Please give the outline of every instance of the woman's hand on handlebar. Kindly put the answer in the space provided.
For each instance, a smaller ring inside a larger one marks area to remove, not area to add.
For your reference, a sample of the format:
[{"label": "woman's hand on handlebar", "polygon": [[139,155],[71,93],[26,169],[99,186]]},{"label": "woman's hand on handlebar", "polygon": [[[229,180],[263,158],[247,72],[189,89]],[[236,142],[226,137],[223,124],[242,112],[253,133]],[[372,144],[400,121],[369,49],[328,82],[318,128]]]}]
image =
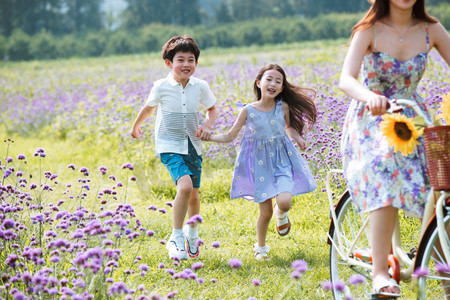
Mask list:
[{"label": "woman's hand on handlebar", "polygon": [[367,100],[367,105],[372,115],[376,116],[377,115],[381,115],[385,113],[386,111],[390,106],[388,99],[388,98],[382,95],[377,95],[375,94]]}]

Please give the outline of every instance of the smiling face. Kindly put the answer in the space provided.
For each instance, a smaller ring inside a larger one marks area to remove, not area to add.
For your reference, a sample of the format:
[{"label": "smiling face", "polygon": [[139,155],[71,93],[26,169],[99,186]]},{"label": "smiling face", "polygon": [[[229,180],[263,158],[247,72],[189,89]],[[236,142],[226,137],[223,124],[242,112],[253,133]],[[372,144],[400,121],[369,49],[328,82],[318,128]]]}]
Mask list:
[{"label": "smiling face", "polygon": [[173,70],[173,76],[176,81],[181,83],[185,85],[189,80],[190,76],[194,74],[197,64],[194,53],[188,52],[177,52],[174,56],[172,61],[166,58],[165,62],[168,67]]},{"label": "smiling face", "polygon": [[257,86],[260,88],[261,92],[261,98],[263,97],[274,98],[280,94],[282,92],[283,88],[283,81],[284,79],[282,74],[278,71],[274,69],[270,69],[270,70],[265,71],[262,77],[261,76],[261,80],[256,82]]}]

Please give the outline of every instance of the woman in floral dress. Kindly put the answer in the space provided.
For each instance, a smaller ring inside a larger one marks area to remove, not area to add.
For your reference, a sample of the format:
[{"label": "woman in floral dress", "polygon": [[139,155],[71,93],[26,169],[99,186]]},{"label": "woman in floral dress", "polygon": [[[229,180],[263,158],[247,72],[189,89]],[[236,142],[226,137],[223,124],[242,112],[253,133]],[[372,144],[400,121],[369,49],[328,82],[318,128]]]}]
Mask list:
[{"label": "woman in floral dress", "polygon": [[[420,104],[424,101],[417,93],[416,88],[426,68],[428,51],[435,47],[447,63],[450,64],[450,38],[446,30],[437,20],[426,14],[424,0],[374,0],[366,16],[354,26],[350,46],[344,62],[339,85],[344,92],[353,99],[349,107],[344,125],[341,146],[343,158],[344,174],[352,199],[361,213],[369,211],[370,232],[373,255],[373,280],[374,294],[396,297],[400,296],[399,286],[389,278],[387,261],[398,208],[404,209],[407,214],[420,217],[423,213],[429,181],[426,171],[423,145],[419,146],[411,155],[404,156],[400,153],[395,153],[379,130],[381,115],[386,112],[389,99],[409,98]],[[410,117],[416,113],[410,108],[402,112]],[[362,74],[362,82],[357,80],[360,70]]]}]

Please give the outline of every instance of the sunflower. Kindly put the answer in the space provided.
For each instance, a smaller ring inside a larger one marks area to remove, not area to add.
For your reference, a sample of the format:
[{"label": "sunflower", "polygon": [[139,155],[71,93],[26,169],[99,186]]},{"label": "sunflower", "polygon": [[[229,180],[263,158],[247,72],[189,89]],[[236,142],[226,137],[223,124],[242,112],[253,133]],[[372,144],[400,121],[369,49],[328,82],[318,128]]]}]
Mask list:
[{"label": "sunflower", "polygon": [[443,96],[443,100],[442,103],[439,108],[442,112],[436,116],[436,119],[440,119],[441,118],[445,119],[447,124],[450,124],[450,92]]},{"label": "sunflower", "polygon": [[394,152],[400,151],[403,156],[407,156],[413,152],[415,145],[419,144],[417,138],[423,133],[423,129],[417,130],[412,119],[398,113],[394,114],[386,114],[382,116],[383,120],[380,122],[379,126],[382,133],[385,137],[390,147],[394,147]]}]

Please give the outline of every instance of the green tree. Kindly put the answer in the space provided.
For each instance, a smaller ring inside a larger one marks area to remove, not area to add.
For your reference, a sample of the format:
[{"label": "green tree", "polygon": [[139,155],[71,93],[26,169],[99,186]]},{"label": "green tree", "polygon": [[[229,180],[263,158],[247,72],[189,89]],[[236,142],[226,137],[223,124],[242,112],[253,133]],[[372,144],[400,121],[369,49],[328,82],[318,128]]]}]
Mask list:
[{"label": "green tree", "polygon": [[127,7],[122,16],[123,22],[123,27],[130,29],[137,29],[145,25],[152,23],[156,23],[176,25],[193,25],[200,24],[201,20],[200,15],[200,9],[198,4],[198,0],[172,0],[168,1],[154,0],[126,0],[127,4]]},{"label": "green tree", "polygon": [[67,11],[64,15],[64,23],[65,31],[71,33],[76,33],[83,32],[91,30],[98,30],[102,29],[102,18],[103,16],[100,10],[100,7],[102,0],[64,0]]}]

